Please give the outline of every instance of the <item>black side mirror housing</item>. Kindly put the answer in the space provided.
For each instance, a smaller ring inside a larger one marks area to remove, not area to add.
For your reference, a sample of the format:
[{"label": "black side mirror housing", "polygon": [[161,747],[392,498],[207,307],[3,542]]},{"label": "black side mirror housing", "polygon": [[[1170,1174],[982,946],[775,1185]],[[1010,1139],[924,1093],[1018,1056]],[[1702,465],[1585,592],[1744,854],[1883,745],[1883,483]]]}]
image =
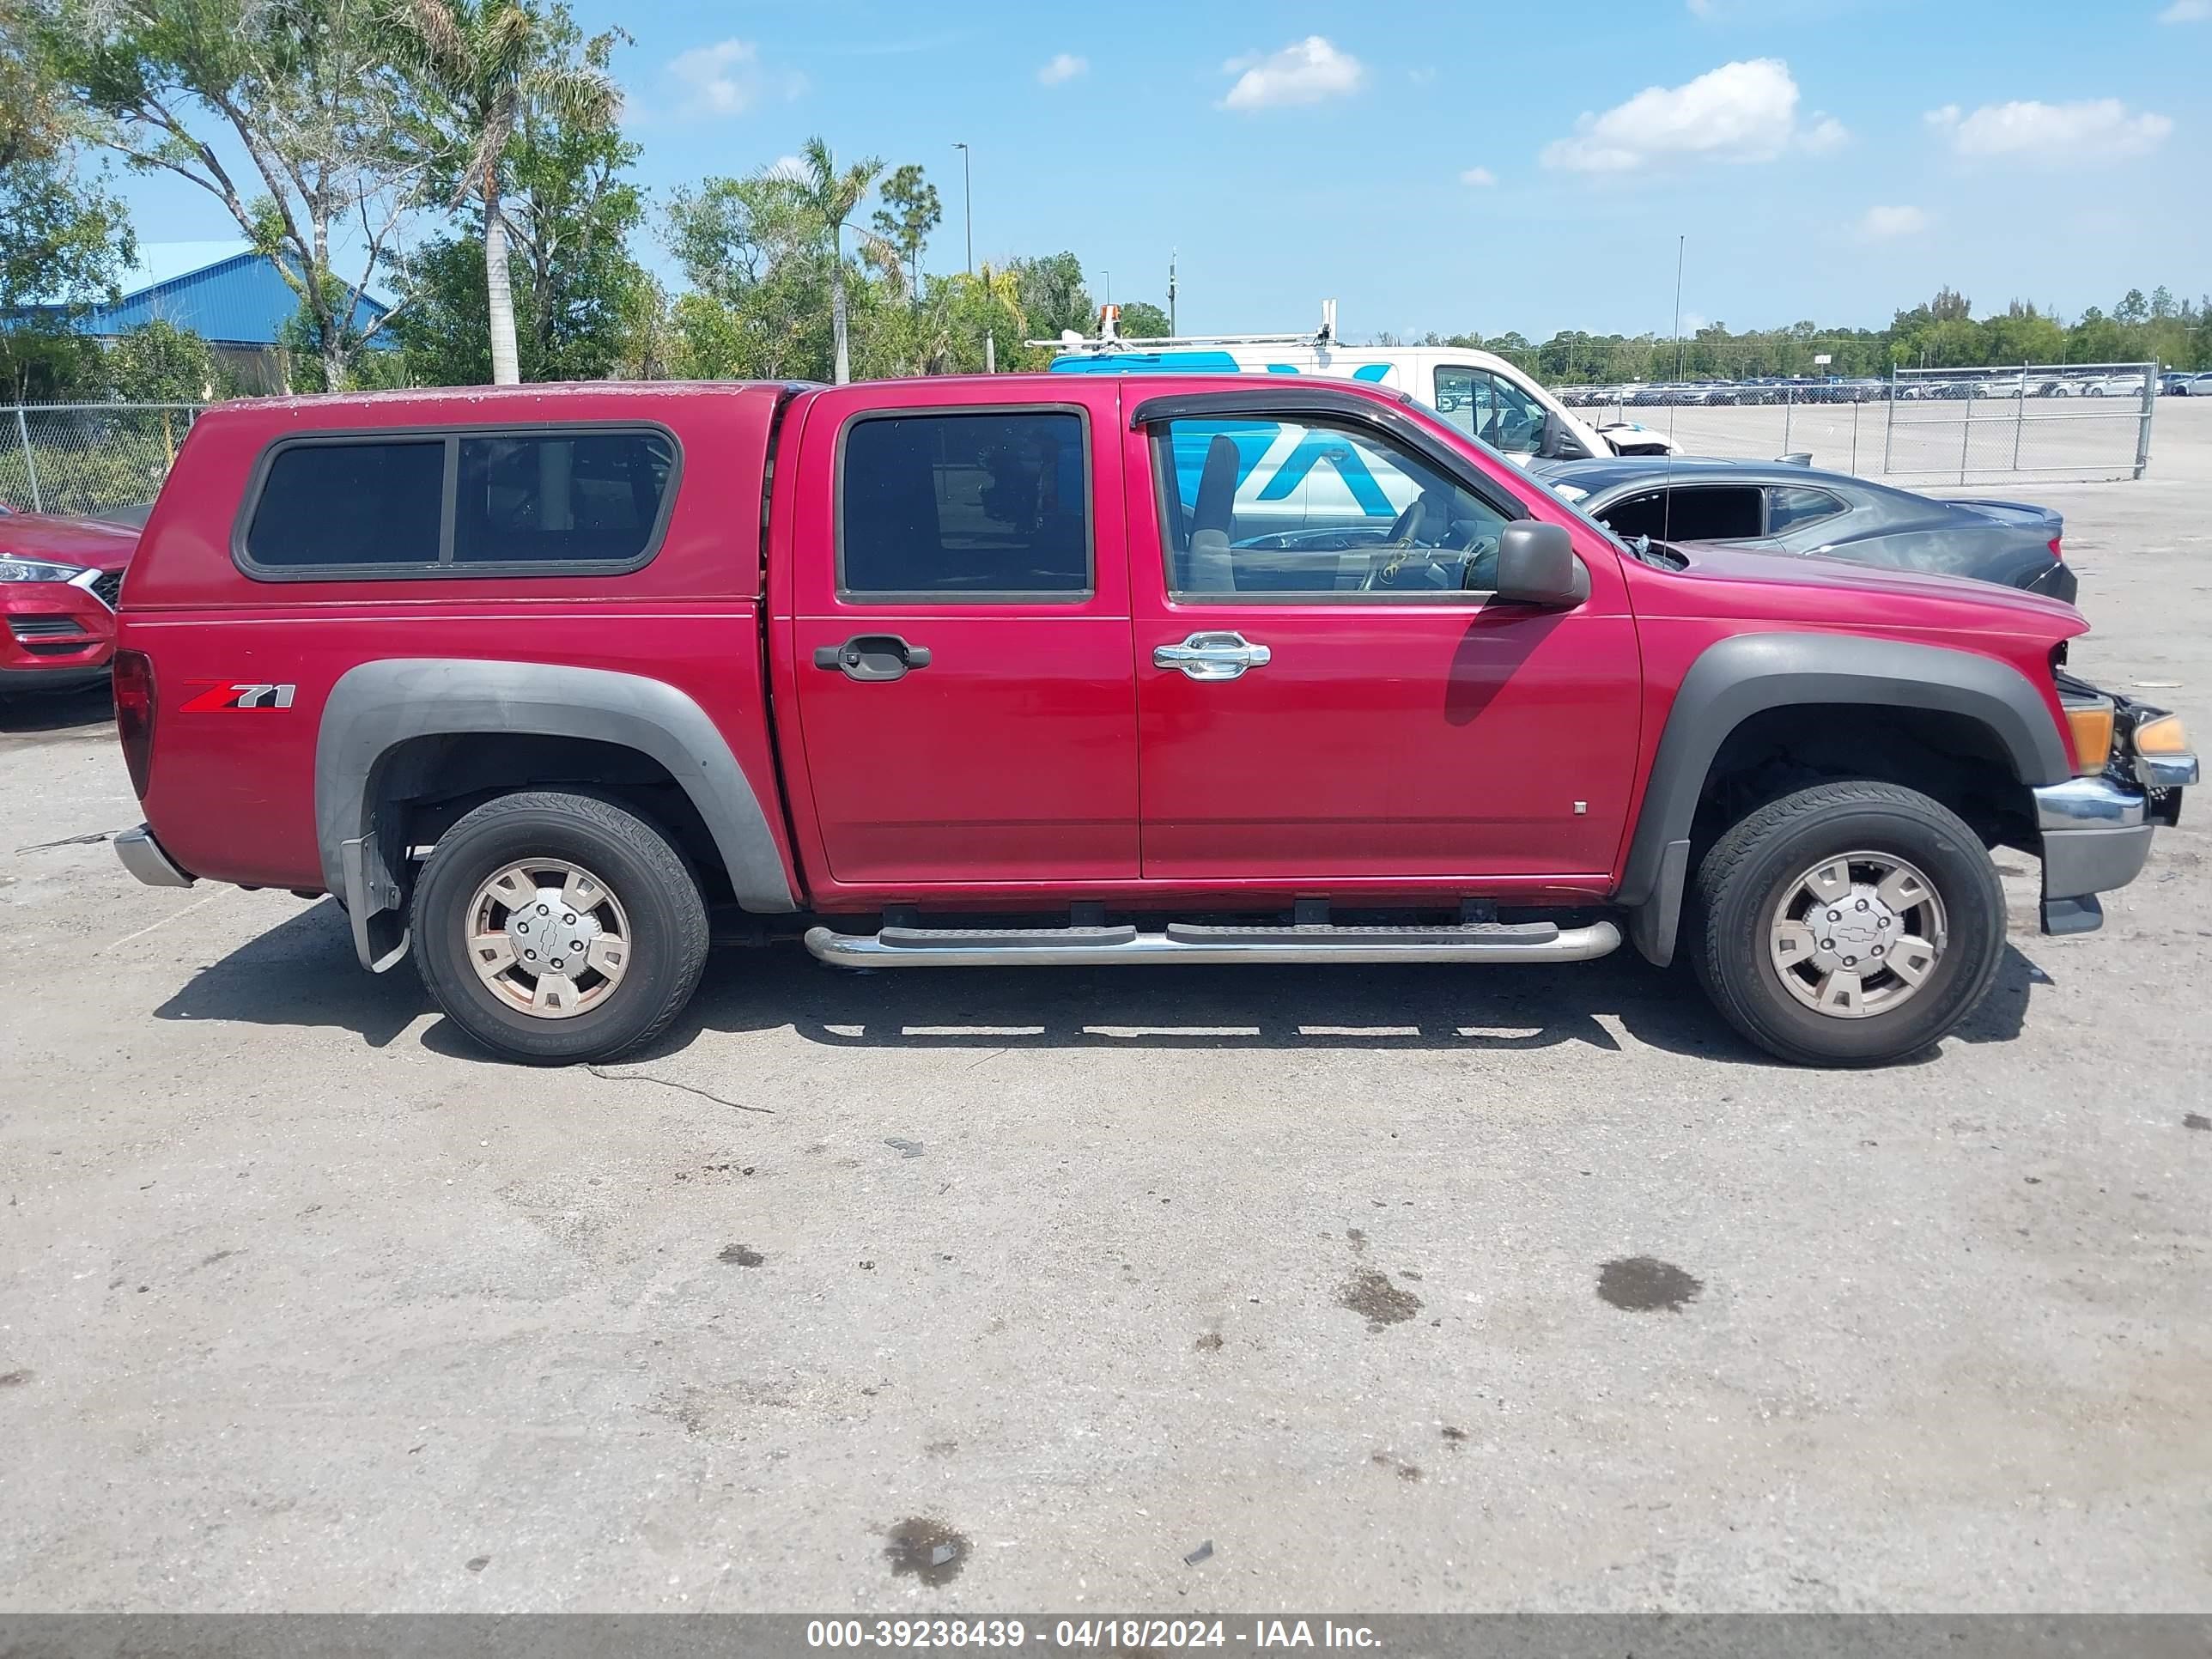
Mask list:
[{"label": "black side mirror housing", "polygon": [[1498,539],[1496,601],[1555,609],[1571,607],[1587,599],[1590,592],[1588,573],[1573,552],[1571,536],[1564,526],[1521,519],[1504,525]]},{"label": "black side mirror housing", "polygon": [[1556,412],[1547,410],[1538,454],[1540,459],[1574,460],[1592,459],[1588,449],[1566,427]]}]

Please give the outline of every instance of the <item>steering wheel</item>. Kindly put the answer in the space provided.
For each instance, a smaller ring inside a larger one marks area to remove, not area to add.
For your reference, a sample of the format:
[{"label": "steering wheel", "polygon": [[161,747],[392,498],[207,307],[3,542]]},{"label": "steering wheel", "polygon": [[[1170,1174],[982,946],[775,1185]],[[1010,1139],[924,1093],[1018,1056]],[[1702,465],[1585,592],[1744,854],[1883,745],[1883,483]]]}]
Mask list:
[{"label": "steering wheel", "polygon": [[[1370,551],[1369,567],[1358,591],[1370,592],[1389,587],[1401,592],[1423,588],[1443,592],[1494,589],[1498,543],[1496,538],[1480,533],[1477,521],[1462,520],[1453,521],[1442,544],[1435,547],[1389,548]],[[1404,568],[1409,563],[1417,567],[1411,572]]]}]

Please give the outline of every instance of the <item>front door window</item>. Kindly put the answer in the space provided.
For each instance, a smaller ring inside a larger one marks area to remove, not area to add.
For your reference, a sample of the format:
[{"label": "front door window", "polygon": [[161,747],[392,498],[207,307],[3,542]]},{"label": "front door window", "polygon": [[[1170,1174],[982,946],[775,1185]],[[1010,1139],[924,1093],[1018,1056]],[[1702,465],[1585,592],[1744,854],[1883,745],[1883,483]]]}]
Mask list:
[{"label": "front door window", "polygon": [[1542,445],[1547,410],[1522,388],[1486,370],[1448,364],[1436,369],[1436,408],[1453,424],[1503,454],[1522,457],[1536,455]]},{"label": "front door window", "polygon": [[1170,504],[1164,527],[1169,591],[1180,602],[1199,605],[1260,599],[1330,599],[1347,602],[1477,598],[1494,587],[1498,538],[1509,514],[1424,457],[1381,435],[1350,426],[1270,416],[1176,420],[1157,428],[1153,444]]}]

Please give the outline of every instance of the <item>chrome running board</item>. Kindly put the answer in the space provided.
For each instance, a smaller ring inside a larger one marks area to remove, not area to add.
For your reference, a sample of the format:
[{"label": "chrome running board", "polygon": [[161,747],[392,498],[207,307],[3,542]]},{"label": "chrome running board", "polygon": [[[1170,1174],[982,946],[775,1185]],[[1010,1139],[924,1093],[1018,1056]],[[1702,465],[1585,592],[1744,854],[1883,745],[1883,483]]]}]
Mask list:
[{"label": "chrome running board", "polygon": [[1218,926],[1174,922],[1160,932],[1140,932],[1133,927],[991,929],[888,927],[875,934],[843,934],[817,925],[804,936],[809,952],[827,963],[854,968],[1186,963],[1565,963],[1601,958],[1619,947],[1621,936],[1614,922],[1602,920],[1565,931],[1552,923],[1477,922],[1439,927]]}]

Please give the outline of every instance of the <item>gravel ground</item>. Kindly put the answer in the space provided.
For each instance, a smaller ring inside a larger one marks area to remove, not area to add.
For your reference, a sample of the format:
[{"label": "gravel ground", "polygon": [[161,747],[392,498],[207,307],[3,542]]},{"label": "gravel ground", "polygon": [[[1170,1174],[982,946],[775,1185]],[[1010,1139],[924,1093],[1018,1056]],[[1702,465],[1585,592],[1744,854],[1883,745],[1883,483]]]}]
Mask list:
[{"label": "gravel ground", "polygon": [[[1785,1070],[1735,1042],[1689,988],[1631,957],[1555,970],[1200,969],[842,976],[791,951],[717,957],[692,1018],[642,1061],[545,1073],[486,1064],[428,1006],[411,975],[362,975],[332,906],[267,893],[139,888],[94,839],[137,820],[102,704],[79,699],[0,711],[0,1609],[2207,1609],[2210,1607],[2212,1085],[2190,1054],[2212,972],[2205,811],[2193,808],[2092,938],[2038,937],[2032,859],[2004,855],[2014,943],[1993,997],[1936,1058],[1870,1076]],[[2074,659],[2091,677],[2170,702],[2211,733],[2212,409],[2167,421],[2150,482],[2052,488],[2096,631]]]}]

